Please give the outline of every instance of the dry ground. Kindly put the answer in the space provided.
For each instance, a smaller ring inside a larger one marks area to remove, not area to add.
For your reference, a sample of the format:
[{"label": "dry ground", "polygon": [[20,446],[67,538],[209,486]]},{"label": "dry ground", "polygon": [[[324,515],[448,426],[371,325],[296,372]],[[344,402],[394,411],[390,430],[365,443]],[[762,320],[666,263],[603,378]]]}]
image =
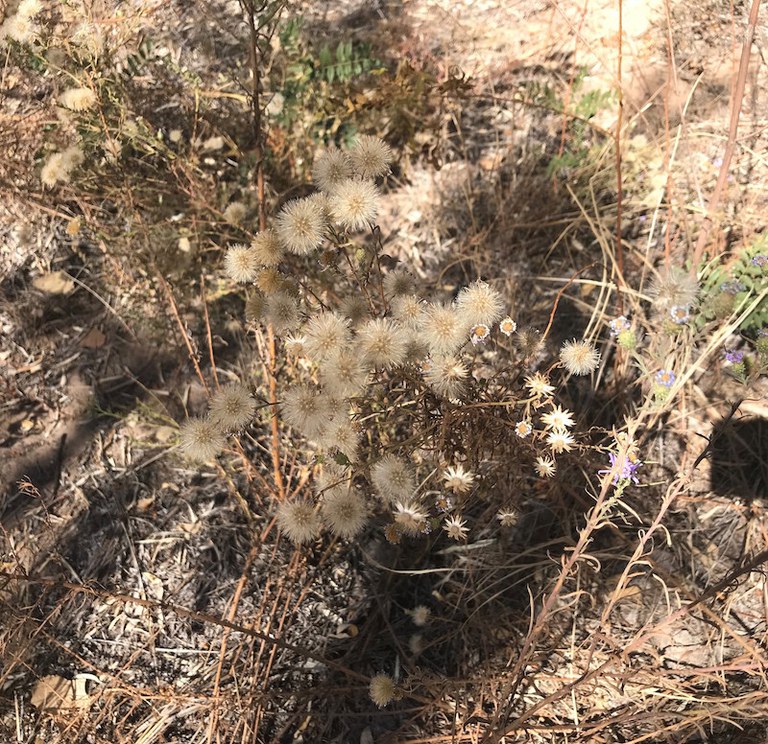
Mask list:
[{"label": "dry ground", "polygon": [[[513,701],[508,678],[529,629],[530,599],[551,591],[560,559],[574,543],[589,503],[574,465],[574,481],[521,494],[522,522],[505,540],[482,534],[471,551],[389,545],[375,523],[358,545],[325,542],[297,552],[274,530],[268,420],[257,421],[234,452],[214,467],[189,467],[173,451],[178,421],[205,408],[205,394],[182,332],[188,333],[204,378],[239,379],[263,380],[261,337],[243,323],[243,298],[222,281],[219,246],[229,227],[194,215],[220,210],[232,193],[245,141],[209,165],[202,154],[197,182],[180,170],[156,223],[138,207],[134,223],[123,222],[120,190],[92,179],[84,198],[73,189],[43,194],[32,164],[51,118],[52,82],[6,61],[2,71],[2,143],[10,156],[0,168],[0,335],[1,620],[0,741],[5,742],[509,742],[765,742],[768,698],[765,670],[768,597],[763,573],[742,568],[768,548],[765,389],[758,390],[670,509],[639,565],[625,587],[621,575],[638,543],[637,523],[603,529],[589,552],[601,570],[575,570]],[[640,290],[667,248],[674,261],[687,253],[716,181],[748,6],[722,2],[624,2],[621,46],[615,1],[316,2],[299,9],[313,38],[385,39],[393,55],[444,81],[458,65],[472,84],[466,98],[431,113],[434,128],[420,132],[392,182],[381,223],[387,250],[429,280],[451,288],[472,272],[503,282],[522,322],[544,325],[564,279],[592,265],[615,230],[617,205],[610,141],[619,108],[609,95],[582,136],[604,159],[551,176],[546,165],[562,151],[567,120],[535,93],[548,86],[566,100],[616,88],[619,47],[623,66],[625,189],[623,211],[627,274]],[[134,2],[122,10],[204,90],[237,94],[243,71],[245,29],[232,2]],[[701,369],[679,407],[647,437],[647,475],[628,501],[647,528],[674,473],[694,460],[739,389],[716,369]],[[716,217],[715,244],[733,250],[761,231],[765,205],[765,10],[761,14],[743,101],[736,157]],[[169,130],[178,123],[187,136],[245,138],[248,110],[237,97],[217,96],[201,116],[184,89],[156,102],[151,66],[135,84],[145,89],[147,112]],[[577,334],[589,319],[596,292],[587,282],[564,299],[551,342]],[[613,378],[601,397],[577,388],[570,394],[608,428],[634,395]],[[404,699],[380,712],[367,697],[369,676],[397,664],[409,683]],[[310,476],[305,457],[283,441],[286,482],[298,489]],[[414,655],[410,608],[428,604],[434,617]],[[194,243],[191,255],[178,249],[177,212]],[[158,204],[147,157],[147,188],[135,197],[140,204]],[[114,23],[116,9],[106,2],[98,11]],[[522,721],[505,739],[498,738],[517,716]]]}]

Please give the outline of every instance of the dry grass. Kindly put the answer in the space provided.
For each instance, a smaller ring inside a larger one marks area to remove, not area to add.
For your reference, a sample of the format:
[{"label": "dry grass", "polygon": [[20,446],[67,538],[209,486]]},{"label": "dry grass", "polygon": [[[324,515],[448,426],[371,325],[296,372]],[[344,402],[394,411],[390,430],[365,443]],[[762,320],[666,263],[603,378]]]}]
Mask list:
[{"label": "dry grass", "polygon": [[[78,54],[54,39],[73,22],[73,4],[43,12],[46,34],[37,48],[5,48],[0,139],[9,155],[0,166],[2,250],[0,460],[0,739],[10,742],[495,742],[763,742],[768,715],[765,376],[741,386],[717,362],[751,308],[747,307],[670,340],[648,294],[649,282],[668,267],[734,255],[760,233],[765,202],[763,65],[745,31],[759,30],[760,8],[661,2],[642,12],[637,4],[569,3],[432,3],[410,5],[289,7],[273,18],[239,12],[232,3],[127,4],[122,21],[111,4],[87,5],[87,17],[118,36],[124,51],[82,72],[101,92],[100,106],[85,118],[62,114],[54,104]],[[538,360],[552,360],[561,341],[578,335],[604,340],[607,321],[623,311],[642,332],[644,371],[615,343],[602,340],[603,363],[594,380],[566,380],[558,393],[579,418],[582,446],[559,459],[556,479],[532,479],[533,450],[516,441],[505,409],[489,396],[438,417],[428,395],[404,410],[383,395],[368,403],[371,420],[389,416],[391,432],[368,431],[367,446],[386,448],[417,417],[442,452],[461,450],[488,488],[465,512],[474,527],[468,543],[453,544],[439,534],[391,545],[379,514],[355,543],[326,538],[297,550],[276,530],[275,505],[309,491],[317,466],[309,448],[274,416],[282,385],[303,371],[282,357],[272,330],[244,322],[244,296],[222,279],[220,254],[300,191],[310,135],[374,122],[400,146],[380,221],[384,251],[446,297],[480,275],[505,289],[521,329],[539,329],[543,352],[512,351],[508,369],[487,376],[512,396]],[[389,72],[346,89],[320,88],[321,109],[292,122],[262,114],[260,96],[289,77],[278,45],[257,46],[294,14],[304,17],[303,46],[349,36],[372,44]],[[208,392],[233,379],[250,380],[264,403],[255,421],[214,464],[193,468],[174,453],[178,421],[205,410]],[[73,182],[44,192],[38,182],[43,159],[77,137],[98,154]],[[613,488],[613,472],[598,477],[616,431],[634,437],[644,463],[640,485]],[[380,671],[397,674],[402,698],[380,711],[368,697],[368,682]],[[665,401],[650,396],[652,372],[669,365],[678,375]],[[249,206],[246,228],[228,224],[223,211],[235,199]],[[499,532],[495,515],[501,506],[520,510],[518,525]],[[418,629],[409,614],[418,604],[431,607],[430,622]],[[450,71],[458,63],[473,75],[465,88]],[[589,95],[614,90],[592,112]]]}]

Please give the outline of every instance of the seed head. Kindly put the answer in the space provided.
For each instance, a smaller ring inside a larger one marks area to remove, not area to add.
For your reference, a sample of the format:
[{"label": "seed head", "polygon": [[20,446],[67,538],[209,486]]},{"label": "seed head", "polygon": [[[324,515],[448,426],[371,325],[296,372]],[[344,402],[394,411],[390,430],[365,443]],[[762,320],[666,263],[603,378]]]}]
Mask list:
[{"label": "seed head", "polygon": [[399,696],[394,680],[389,675],[383,674],[378,674],[371,678],[369,689],[369,695],[372,701],[380,708],[384,708]]},{"label": "seed head", "polygon": [[321,511],[323,520],[331,532],[343,538],[351,539],[358,535],[365,526],[368,516],[368,509],[363,495],[359,489],[342,485],[328,490],[324,493]]},{"label": "seed head", "polygon": [[354,171],[359,177],[372,179],[389,173],[389,165],[393,158],[391,148],[382,140],[376,136],[361,135],[349,151],[349,156]]},{"label": "seed head", "polygon": [[407,351],[407,337],[395,323],[387,319],[376,318],[365,323],[358,332],[359,350],[369,364],[382,368],[388,368],[400,364],[404,361]]},{"label": "seed head", "polygon": [[323,192],[330,193],[341,182],[352,176],[352,165],[349,156],[337,147],[333,146],[324,151],[315,159],[312,169],[313,180]]},{"label": "seed head", "polygon": [[94,91],[87,87],[79,87],[75,88],[71,88],[63,92],[59,97],[59,103],[65,108],[78,112],[91,109],[97,103],[97,97]]},{"label": "seed head", "polygon": [[307,199],[299,199],[287,203],[283,208],[277,218],[277,233],[282,243],[288,251],[301,255],[307,255],[320,246],[325,237],[326,231],[325,218],[321,207],[314,201]]},{"label": "seed head", "polygon": [[314,505],[307,501],[296,501],[294,502],[283,502],[278,509],[277,520],[280,528],[295,545],[305,544],[311,542],[319,535],[321,528],[321,522]]},{"label": "seed head", "polygon": [[350,326],[349,320],[329,311],[324,311],[313,317],[307,324],[303,332],[306,337],[305,352],[309,358],[317,362],[321,362],[333,354],[343,349],[348,348],[351,341]]},{"label": "seed head", "polygon": [[560,359],[562,364],[570,374],[579,375],[584,375],[589,374],[597,368],[600,360],[600,354],[593,345],[585,341],[573,339],[564,343],[561,348],[560,353]]},{"label": "seed head", "polygon": [[251,248],[256,262],[262,266],[277,266],[281,261],[283,257],[283,248],[277,233],[272,229],[266,229],[257,234],[251,242]]},{"label": "seed head", "polygon": [[375,220],[378,210],[378,205],[380,194],[375,184],[368,180],[349,178],[337,184],[329,196],[329,206],[334,219],[343,226],[351,230],[362,230],[368,228]]},{"label": "seed head", "polygon": [[226,444],[226,438],[220,426],[209,418],[190,418],[185,421],[180,430],[180,442],[182,451],[189,459],[200,462],[206,462],[214,459],[224,448]]},{"label": "seed head", "polygon": [[481,324],[490,327],[503,316],[504,303],[500,293],[485,282],[478,280],[460,291],[456,299],[456,306],[459,314],[464,322],[469,325]]},{"label": "seed head", "polygon": [[254,282],[259,272],[259,266],[254,251],[249,247],[245,245],[234,245],[229,248],[225,256],[224,265],[225,271],[228,277],[234,281],[242,283]]},{"label": "seed head", "polygon": [[387,454],[378,461],[371,469],[371,482],[378,495],[386,502],[400,501],[405,502],[411,499],[416,489],[416,481],[415,476],[410,467],[404,460],[392,454]]},{"label": "seed head", "polygon": [[215,393],[210,403],[209,415],[212,421],[223,430],[235,431],[243,428],[252,420],[256,410],[256,402],[246,386],[239,384],[232,384],[223,387]]}]

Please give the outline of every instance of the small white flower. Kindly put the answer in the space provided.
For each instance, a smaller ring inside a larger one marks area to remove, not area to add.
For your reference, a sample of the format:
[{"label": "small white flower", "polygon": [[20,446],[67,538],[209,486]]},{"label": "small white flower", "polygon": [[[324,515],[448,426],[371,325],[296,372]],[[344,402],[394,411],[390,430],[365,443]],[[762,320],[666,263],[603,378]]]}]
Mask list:
[{"label": "small white flower", "polygon": [[535,469],[537,474],[541,477],[546,478],[550,478],[554,476],[556,472],[556,463],[552,458],[544,456],[539,456],[536,460]]},{"label": "small white flower", "polygon": [[443,529],[451,539],[458,541],[465,540],[469,530],[466,527],[466,520],[462,519],[459,515],[454,515],[447,518],[443,525]]},{"label": "small white flower", "polygon": [[457,494],[464,494],[471,490],[474,480],[474,476],[471,472],[467,471],[460,464],[454,467],[448,467],[443,474],[443,478],[445,487]]},{"label": "small white flower", "polygon": [[542,415],[541,420],[545,424],[546,428],[555,431],[564,431],[572,427],[574,423],[572,413],[566,409],[564,409],[559,406],[555,406],[549,413]]}]

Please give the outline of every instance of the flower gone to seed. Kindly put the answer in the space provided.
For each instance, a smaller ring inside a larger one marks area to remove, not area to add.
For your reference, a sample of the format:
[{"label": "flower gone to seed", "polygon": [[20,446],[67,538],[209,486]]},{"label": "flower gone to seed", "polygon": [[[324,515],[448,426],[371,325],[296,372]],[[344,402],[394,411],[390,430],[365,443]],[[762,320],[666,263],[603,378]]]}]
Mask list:
[{"label": "flower gone to seed", "polygon": [[560,353],[560,360],[563,365],[570,374],[582,376],[589,374],[597,368],[600,360],[600,354],[593,345],[585,341],[573,339],[564,343],[561,348]]},{"label": "flower gone to seed", "polygon": [[277,218],[277,233],[282,243],[288,251],[300,255],[307,255],[320,246],[324,239],[326,231],[325,218],[322,209],[316,202],[309,199],[299,199],[290,202],[285,205]]},{"label": "flower gone to seed", "polygon": [[371,469],[371,482],[378,495],[385,501],[390,502],[400,501],[404,502],[409,500],[413,495],[416,489],[416,478],[409,465],[403,459],[391,454],[387,454],[378,461]]},{"label": "flower gone to seed", "polygon": [[323,192],[329,193],[341,182],[352,176],[352,168],[351,161],[348,155],[337,147],[333,146],[324,151],[315,159],[312,169],[313,180]]},{"label": "flower gone to seed", "polygon": [[335,220],[345,227],[352,230],[360,230],[365,229],[375,222],[380,194],[376,186],[370,181],[352,178],[344,180],[335,186],[329,197],[329,204],[331,212]]},{"label": "flower gone to seed", "polygon": [[369,689],[369,695],[371,699],[377,707],[384,708],[399,696],[394,680],[388,674],[378,674],[371,678]]},{"label": "flower gone to seed", "polygon": [[246,283],[255,281],[260,269],[255,253],[249,246],[241,245],[235,245],[230,247],[225,255],[224,264],[225,273],[231,280],[241,283]]},{"label": "flower gone to seed", "polygon": [[340,537],[350,539],[358,535],[365,526],[368,515],[368,509],[362,493],[355,487],[337,486],[325,492],[321,509],[323,521],[332,532]]},{"label": "flower gone to seed", "polygon": [[481,324],[491,326],[502,317],[504,309],[504,303],[500,293],[485,282],[478,280],[460,291],[456,299],[456,306],[459,314],[468,325]]},{"label": "flower gone to seed", "polygon": [[371,179],[386,175],[389,171],[389,165],[393,159],[392,151],[388,144],[378,137],[362,134],[349,150],[349,156],[354,172],[361,177]]},{"label": "flower gone to seed", "polygon": [[198,418],[188,418],[181,427],[180,434],[180,446],[185,455],[192,460],[202,462],[210,461],[223,450],[226,444],[226,438],[220,426],[209,418]]},{"label": "flower gone to seed", "polygon": [[252,420],[256,410],[256,402],[247,387],[238,383],[225,386],[216,392],[211,400],[209,413],[211,420],[225,430],[238,430],[246,426]]},{"label": "flower gone to seed", "polygon": [[305,544],[311,542],[319,535],[321,528],[321,522],[314,505],[308,501],[282,502],[277,513],[277,521],[280,528],[295,545]]}]

